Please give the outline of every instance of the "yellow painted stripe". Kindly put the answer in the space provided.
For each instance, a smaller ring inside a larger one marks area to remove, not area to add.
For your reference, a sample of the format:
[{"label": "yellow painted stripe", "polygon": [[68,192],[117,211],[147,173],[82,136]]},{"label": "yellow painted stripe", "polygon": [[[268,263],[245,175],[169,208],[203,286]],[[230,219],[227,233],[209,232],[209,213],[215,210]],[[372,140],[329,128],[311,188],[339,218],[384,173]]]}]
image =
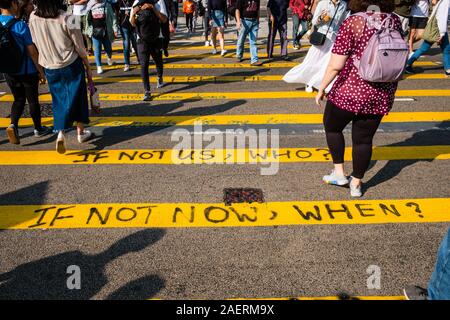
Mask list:
[{"label": "yellow painted stripe", "polygon": [[[249,82],[272,81],[282,81],[283,75],[262,75],[264,76],[257,75],[253,76],[248,76],[164,76],[164,82],[169,83],[185,83],[208,82]],[[95,77],[93,81],[100,83],[141,83],[142,81],[140,77],[130,76],[132,77]],[[440,74],[426,74],[406,75],[404,79],[412,80],[435,79],[446,79],[450,80],[444,73]],[[157,77],[150,77],[150,82],[155,83],[157,82]]]},{"label": "yellow painted stripe", "polygon": [[[0,151],[0,165],[80,165],[131,164],[162,164],[166,165],[177,164],[221,164],[254,163],[267,164],[277,162],[287,163],[310,162],[327,162],[331,160],[329,151],[325,148],[282,148],[278,149],[223,149],[218,150],[208,149],[189,149],[184,150],[166,149],[98,150],[80,150],[70,151],[63,155],[48,150],[24,151]],[[450,145],[437,145],[435,146],[382,146],[374,148],[373,160],[413,160],[427,159],[446,160],[450,159]],[[351,148],[346,148],[345,161],[351,161]]]},{"label": "yellow painted stripe", "polygon": [[[169,47],[169,52],[172,51],[179,51],[183,50],[188,51],[205,51],[209,52],[212,50],[212,46],[204,46],[204,42],[202,43],[197,44],[199,45],[191,45],[187,46],[172,44]],[[235,44],[233,45],[225,45],[225,50],[229,50],[228,51],[232,50],[236,51],[236,46]],[[119,44],[120,45],[114,45],[113,47],[113,51],[123,51],[123,46]],[[302,44],[301,49],[301,50],[305,49],[309,49],[312,45]],[[258,44],[258,48],[262,50],[266,48],[266,44]],[[244,45],[245,50],[249,50],[249,45]],[[274,46],[275,49],[279,49],[282,47],[279,45]],[[293,45],[288,45],[288,49],[293,49]]]},{"label": "yellow painted stripe", "polygon": [[[280,297],[270,298],[237,298],[225,299],[228,300],[283,300],[337,300],[345,300],[338,296],[317,296],[313,297],[303,296],[298,297],[284,297],[278,298]],[[405,296],[349,296],[347,300],[406,300]]]},{"label": "yellow painted stripe", "polygon": [[297,225],[341,225],[409,223],[433,223],[450,222],[450,198],[432,198],[434,199],[370,200],[344,201],[303,201],[242,204],[234,204],[228,207],[222,203],[121,203],[99,204],[13,205],[0,206],[0,229],[54,229],[77,228],[134,228],[157,227],[163,228],[184,227],[243,227]]},{"label": "yellow painted stripe", "polygon": [[[240,99],[244,100],[249,99],[285,99],[308,98],[315,98],[316,93],[309,93],[302,91],[284,91],[262,92],[258,91],[256,92],[203,92],[197,93],[193,92],[171,93],[157,93],[152,94],[153,100],[162,101],[174,100],[176,101],[196,99],[203,100],[233,100]],[[433,89],[431,90],[397,90],[396,95],[398,97],[446,97],[450,96],[450,89]],[[143,97],[143,94],[123,93],[104,93],[99,95],[102,101],[142,101]],[[0,102],[13,102],[13,97],[10,93],[0,97]],[[51,98],[50,94],[42,94],[39,98],[41,102],[51,102]]]},{"label": "yellow painted stripe", "polygon": [[[204,125],[263,125],[286,124],[322,124],[323,114],[260,114],[258,115],[219,115],[197,116],[137,116],[123,117],[119,116],[115,117],[90,117],[91,122],[90,126],[108,127],[129,126],[191,126],[200,123]],[[393,112],[383,118],[383,122],[387,123],[406,122],[439,122],[450,121],[450,112]],[[18,124],[22,127],[28,127],[33,125],[32,118],[21,118]],[[6,128],[10,123],[10,118],[0,118],[0,127]],[[46,117],[41,119],[44,125],[53,125],[53,117]]]}]

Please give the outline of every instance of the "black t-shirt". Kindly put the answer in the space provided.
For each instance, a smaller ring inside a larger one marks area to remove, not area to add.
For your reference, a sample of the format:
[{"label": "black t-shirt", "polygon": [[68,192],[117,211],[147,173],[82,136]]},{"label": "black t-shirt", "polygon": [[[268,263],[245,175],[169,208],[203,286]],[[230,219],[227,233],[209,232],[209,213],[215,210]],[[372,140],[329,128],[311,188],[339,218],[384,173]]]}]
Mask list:
[{"label": "black t-shirt", "polygon": [[257,19],[260,8],[260,0],[237,0],[236,4],[236,8],[240,11],[241,18],[253,19]]}]

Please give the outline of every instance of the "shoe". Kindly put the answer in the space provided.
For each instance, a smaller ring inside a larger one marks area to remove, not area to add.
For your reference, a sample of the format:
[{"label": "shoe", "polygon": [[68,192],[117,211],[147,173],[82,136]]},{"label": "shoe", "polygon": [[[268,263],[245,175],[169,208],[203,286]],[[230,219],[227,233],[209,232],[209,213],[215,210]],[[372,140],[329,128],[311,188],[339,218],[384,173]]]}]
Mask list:
[{"label": "shoe", "polygon": [[52,132],[52,129],[48,127],[44,126],[42,126],[40,130],[35,129],[34,131],[34,135],[37,139],[38,138],[42,137]]},{"label": "shoe", "polygon": [[249,65],[254,66],[259,66],[263,65],[263,62],[259,61],[255,61],[257,62],[253,62]]},{"label": "shoe", "polygon": [[101,66],[97,67],[97,74],[102,74],[104,72]]},{"label": "shoe", "polygon": [[78,141],[79,143],[83,143],[90,139],[92,135],[92,133],[90,131],[86,130],[84,130],[84,133],[80,135],[79,133],[78,137]]},{"label": "shoe", "polygon": [[66,152],[66,148],[65,137],[63,131],[59,131],[56,143],[56,150],[59,154],[63,154]]},{"label": "shoe", "polygon": [[297,50],[301,49],[300,48],[299,44],[295,44],[297,43],[293,44],[293,49]]},{"label": "shoe", "polygon": [[305,91],[308,93],[312,93],[314,90],[312,86],[306,85],[305,87]]},{"label": "shoe", "polygon": [[165,84],[166,83],[164,83],[162,78],[158,78],[157,83],[157,87],[158,89],[163,87]]},{"label": "shoe", "polygon": [[212,54],[215,55],[219,52],[214,48],[212,51]]},{"label": "shoe", "polygon": [[166,58],[169,57],[169,54],[167,49],[163,49],[163,53]]},{"label": "shoe", "polygon": [[143,98],[143,101],[151,101],[152,99],[150,91],[146,91]]},{"label": "shoe", "polygon": [[224,57],[227,53],[229,51],[225,50],[222,50],[221,52],[221,56]]},{"label": "shoe", "polygon": [[209,47],[210,45],[209,41],[205,41],[205,47]]},{"label": "shoe", "polygon": [[112,66],[114,63],[111,58],[109,58],[108,56],[107,61],[108,66]]},{"label": "shoe", "polygon": [[241,57],[237,57],[236,60],[239,64],[240,63],[243,61],[243,58]]},{"label": "shoe", "polygon": [[406,300],[428,300],[428,291],[425,289],[418,286],[408,286],[403,289],[404,296],[405,295]]},{"label": "shoe", "polygon": [[413,68],[411,67],[413,66],[406,66],[405,71],[406,74],[413,74],[415,73]]},{"label": "shoe", "polygon": [[445,70],[445,74],[448,78],[450,75],[450,68],[449,70]]},{"label": "shoe", "polygon": [[20,144],[20,140],[19,136],[18,129],[14,124],[12,124],[7,127],[6,132],[10,143],[13,144]]},{"label": "shoe", "polygon": [[327,175],[323,176],[323,181],[328,184],[340,186],[348,185],[349,181],[346,176],[342,175],[337,175],[334,170],[333,170],[330,175]]},{"label": "shoe", "polygon": [[349,185],[351,197],[361,197],[362,195],[362,184],[355,186],[352,182],[353,177],[350,177],[349,181]]},{"label": "shoe", "polygon": [[126,72],[130,71],[130,65],[126,64],[125,64],[124,68],[124,72]]},{"label": "shoe", "polygon": [[281,59],[285,61],[288,61],[289,60],[289,56],[287,55],[283,56],[281,56]]}]

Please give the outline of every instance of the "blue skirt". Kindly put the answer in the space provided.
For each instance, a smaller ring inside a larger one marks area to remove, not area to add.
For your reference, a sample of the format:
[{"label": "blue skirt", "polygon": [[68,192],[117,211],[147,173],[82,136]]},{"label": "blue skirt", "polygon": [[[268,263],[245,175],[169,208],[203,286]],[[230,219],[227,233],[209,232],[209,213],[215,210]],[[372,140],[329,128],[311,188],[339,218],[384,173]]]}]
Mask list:
[{"label": "blue skirt", "polygon": [[58,69],[45,69],[45,73],[52,98],[52,106],[54,121],[54,130],[59,131],[68,129],[72,127],[74,122],[79,122],[85,124],[89,124],[89,111],[87,93],[87,87],[85,77],[85,69],[80,57],[70,65],[66,67]]},{"label": "blue skirt", "polygon": [[219,10],[212,10],[211,14],[211,18],[213,22],[212,27],[224,27],[225,23],[225,16],[223,11]]}]

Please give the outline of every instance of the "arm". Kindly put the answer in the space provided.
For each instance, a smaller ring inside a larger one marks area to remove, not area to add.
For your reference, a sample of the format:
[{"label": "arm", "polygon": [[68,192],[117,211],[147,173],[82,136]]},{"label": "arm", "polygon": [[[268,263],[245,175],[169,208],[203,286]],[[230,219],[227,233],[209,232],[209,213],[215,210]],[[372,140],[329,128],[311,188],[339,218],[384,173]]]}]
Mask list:
[{"label": "arm", "polygon": [[42,85],[43,84],[45,83],[45,77],[44,72],[42,66],[39,65],[38,61],[39,55],[37,50],[34,44],[31,44],[26,47],[28,55],[29,55],[33,62],[39,74],[39,78]]},{"label": "arm", "polygon": [[89,83],[92,83],[92,71],[91,71],[89,62],[86,50],[83,41],[83,37],[80,29],[75,29],[67,28],[69,35],[73,41],[75,50],[78,54],[81,59],[82,59],[84,66],[86,70],[86,74]]},{"label": "arm", "polygon": [[316,97],[316,103],[319,107],[321,105],[320,102],[323,98],[325,90],[339,73],[343,69],[348,58],[348,55],[342,55],[332,54],[328,66]]},{"label": "arm", "polygon": [[90,0],[69,0],[69,3],[73,5],[81,5],[86,3]]},{"label": "arm", "polygon": [[236,21],[236,26],[238,30],[241,28],[241,24],[240,11],[239,9],[236,9],[235,15]]}]

